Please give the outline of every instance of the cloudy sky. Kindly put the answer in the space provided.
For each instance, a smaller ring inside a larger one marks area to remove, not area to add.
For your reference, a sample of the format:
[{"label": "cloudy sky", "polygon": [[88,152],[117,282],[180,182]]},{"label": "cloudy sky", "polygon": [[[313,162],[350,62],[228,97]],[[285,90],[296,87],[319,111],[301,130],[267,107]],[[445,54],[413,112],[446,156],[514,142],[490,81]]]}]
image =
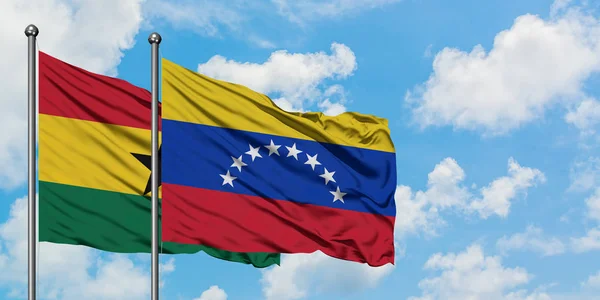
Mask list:
[{"label": "cloudy sky", "polygon": [[[376,268],[329,258],[320,253],[282,256],[282,266],[262,269],[216,260],[202,253],[161,258],[161,299],[223,300],[228,299],[264,299],[268,300],[325,299],[495,300],[598,299],[600,292],[600,127],[600,5],[597,1],[541,0],[302,0],[220,1],[164,0],[3,0],[0,5],[0,105],[0,299],[17,299],[26,296],[26,39],[22,30],[31,22],[41,28],[37,43],[42,51],[91,71],[119,77],[142,87],[150,88],[150,48],[146,39],[153,30],[162,34],[161,56],[210,76],[246,85],[270,96],[285,110],[322,111],[329,115],[351,110],[388,118],[396,147],[398,173],[396,234],[397,264]],[[149,255],[113,255],[88,248],[41,243],[40,247],[39,288],[43,299],[149,299],[150,286]]]}]

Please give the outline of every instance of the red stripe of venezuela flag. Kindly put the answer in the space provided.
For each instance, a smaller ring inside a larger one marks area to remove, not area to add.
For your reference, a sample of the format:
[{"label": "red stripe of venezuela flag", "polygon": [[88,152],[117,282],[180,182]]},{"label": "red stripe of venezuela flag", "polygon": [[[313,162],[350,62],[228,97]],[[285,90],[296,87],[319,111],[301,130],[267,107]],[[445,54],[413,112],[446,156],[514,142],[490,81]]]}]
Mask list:
[{"label": "red stripe of venezuela flag", "polygon": [[396,170],[395,154],[386,120],[356,113],[346,113],[331,118],[320,113],[291,113],[281,110],[267,97],[242,86],[215,80],[162,59],[163,120],[162,169],[163,215],[163,241],[203,245],[231,251],[250,252],[309,253],[319,250],[332,257],[379,266],[394,262],[394,238]]}]

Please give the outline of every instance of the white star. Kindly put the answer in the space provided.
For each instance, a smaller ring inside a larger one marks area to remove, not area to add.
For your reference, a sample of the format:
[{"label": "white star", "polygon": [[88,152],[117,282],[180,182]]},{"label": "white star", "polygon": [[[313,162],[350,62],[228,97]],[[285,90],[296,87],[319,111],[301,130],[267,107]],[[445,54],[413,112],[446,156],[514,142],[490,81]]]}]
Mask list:
[{"label": "white star", "polygon": [[275,145],[273,142],[273,140],[271,140],[270,145],[263,146],[269,150],[269,156],[270,156],[274,153],[278,155],[279,157],[278,148],[282,145]]},{"label": "white star", "polygon": [[250,155],[252,159],[253,162],[256,157],[262,158],[262,157],[259,152],[260,147],[255,148],[253,147],[249,143],[249,146],[250,150],[244,153]]},{"label": "white star", "polygon": [[229,169],[225,175],[221,174],[218,174],[223,178],[223,182],[222,185],[228,184],[232,186],[233,188],[233,180],[237,179],[237,177],[235,177],[231,176],[229,171]]},{"label": "white star", "polygon": [[328,172],[328,171],[325,167],[325,173],[319,176],[325,179],[325,184],[328,184],[329,181],[336,182],[333,176],[335,174],[335,170],[334,172]]},{"label": "white star", "polygon": [[313,156],[312,157],[308,154],[306,154],[308,159],[304,164],[307,164],[311,165],[312,169],[314,170],[316,165],[321,165],[321,163],[317,161],[317,155],[319,154],[316,154]]},{"label": "white star", "polygon": [[235,157],[231,157],[233,160],[234,161],[231,167],[237,167],[240,172],[243,170],[241,170],[243,166],[247,166],[247,164],[242,161],[242,157],[240,154],[240,157],[236,159]]},{"label": "white star", "polygon": [[336,191],[330,191],[330,193],[334,195],[334,198],[333,202],[334,202],[338,200],[342,202],[343,203],[345,203],[343,199],[343,195],[344,196],[348,193],[342,193],[340,190],[338,185]]},{"label": "white star", "polygon": [[296,149],[296,143],[294,143],[292,147],[290,147],[286,146],[289,152],[287,156],[288,157],[293,156],[297,161],[298,159],[297,154],[298,156],[298,154],[303,152],[303,151]]}]

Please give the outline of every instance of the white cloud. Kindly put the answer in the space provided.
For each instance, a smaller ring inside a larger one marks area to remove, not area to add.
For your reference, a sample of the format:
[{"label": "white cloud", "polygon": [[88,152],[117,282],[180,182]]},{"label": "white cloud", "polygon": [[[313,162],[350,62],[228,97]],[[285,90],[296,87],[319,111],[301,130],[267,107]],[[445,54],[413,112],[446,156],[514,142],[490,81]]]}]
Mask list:
[{"label": "white cloud", "polygon": [[419,282],[419,287],[422,291],[421,297],[410,297],[411,300],[443,299],[447,300],[480,299],[492,300],[501,299],[550,299],[546,294],[537,292],[530,294],[522,290],[518,291],[512,291],[518,287],[529,283],[533,276],[521,267],[508,268],[503,266],[501,258],[497,256],[485,256],[481,246],[477,244],[473,244],[464,251],[457,254],[453,253],[444,254],[438,253],[431,256],[425,264],[424,269],[439,272],[436,276],[425,278]]},{"label": "white cloud", "polygon": [[595,99],[589,98],[579,103],[576,109],[572,110],[566,114],[565,119],[568,123],[574,124],[577,128],[581,130],[582,134],[586,136],[595,134],[595,128],[600,122],[600,102]]},{"label": "white cloud", "polygon": [[595,193],[593,194],[585,200],[586,205],[587,209],[587,216],[591,219],[596,220],[600,225],[600,187],[596,188]]},{"label": "white cloud", "polygon": [[600,186],[600,157],[590,157],[584,161],[579,161],[575,162],[571,168],[570,172],[571,184],[568,190],[573,191],[584,192],[592,189],[597,186]]},{"label": "white cloud", "polygon": [[[517,17],[512,27],[497,34],[494,40],[493,48],[487,53],[481,45],[476,45],[470,53],[453,48],[445,48],[436,55],[433,64],[433,72],[424,84],[407,93],[405,100],[412,106],[414,119],[422,128],[430,126],[452,125],[455,129],[480,130],[486,135],[504,134],[536,119],[542,118],[546,110],[557,103],[567,104],[583,100],[585,96],[582,87],[590,75],[600,70],[600,22],[594,17],[584,14],[582,10],[571,8],[565,9],[565,1],[559,1],[555,5],[553,17],[548,20],[529,14]],[[574,120],[581,117],[570,117]]]},{"label": "white cloud", "polygon": [[585,288],[593,289],[597,289],[600,290],[600,271],[599,271],[594,275],[590,275],[586,281],[582,282],[581,286],[582,285]]},{"label": "white cloud", "polygon": [[524,233],[517,233],[509,237],[504,236],[497,241],[496,246],[503,253],[514,250],[528,250],[540,253],[543,256],[551,256],[564,253],[566,249],[564,243],[557,238],[544,236],[542,229],[534,226],[528,226]]},{"label": "white cloud", "polygon": [[454,206],[463,206],[469,197],[469,193],[466,187],[459,185],[465,178],[465,174],[463,170],[453,158],[447,158],[438,164],[437,164],[432,172],[428,174],[428,190],[424,193],[432,205],[442,209]]},{"label": "white cloud", "polygon": [[[545,292],[541,292],[535,291],[532,293],[527,292],[529,291],[524,290],[520,290],[518,291],[509,293],[502,298],[502,300],[559,300],[554,297],[554,295],[550,295]],[[582,300],[584,299],[578,298],[572,298],[571,300]]]},{"label": "white cloud", "polygon": [[481,218],[486,218],[493,214],[503,217],[507,216],[509,212],[511,204],[510,200],[514,198],[518,192],[526,192],[527,189],[539,183],[544,183],[546,179],[543,173],[539,170],[521,166],[511,157],[508,163],[508,176],[504,176],[496,179],[487,186],[481,189],[482,197],[471,202],[469,208],[470,209],[478,212]]},{"label": "white cloud", "polygon": [[302,1],[288,0],[271,0],[277,7],[279,13],[285,16],[291,21],[300,25],[303,25],[307,21],[323,18],[339,17],[339,16],[364,10],[377,8],[386,5],[398,2],[401,0],[315,0],[306,0]]},{"label": "white cloud", "polygon": [[343,86],[339,85],[333,85],[326,89],[323,95],[326,98],[319,103],[318,102],[318,107],[325,115],[334,116],[346,112],[346,107],[344,106],[346,102],[345,93]]},{"label": "white cloud", "polygon": [[574,209],[572,208],[567,211],[567,212],[560,216],[559,221],[565,223],[570,223],[570,216],[574,211]]},{"label": "white cloud", "polygon": [[[159,264],[159,275],[160,279],[159,284],[159,288],[161,288],[165,286],[166,281],[164,278],[169,274],[174,272],[175,270],[175,259],[172,257],[165,262]],[[145,256],[149,258],[151,257],[147,254],[142,254]],[[159,261],[160,259],[160,254],[159,256]]]},{"label": "white cloud", "polygon": [[558,13],[562,12],[569,7],[569,4],[571,4],[572,0],[555,0],[551,6],[550,13],[552,16],[556,16]]},{"label": "white cloud", "polygon": [[[148,0],[144,6],[145,15],[152,19],[157,19],[166,20],[176,28],[179,29],[194,31],[207,36],[218,36],[220,32],[219,27],[224,26],[231,30],[238,30],[246,20],[242,13],[240,1],[230,0],[227,3],[219,1],[192,1],[188,0],[178,1],[152,0]],[[242,9],[249,9],[250,7],[246,6]]]},{"label": "white cloud", "polygon": [[586,236],[575,238],[571,238],[571,245],[574,252],[579,253],[597,250],[600,250],[600,228],[595,228],[588,230]]},{"label": "white cloud", "polygon": [[40,29],[38,44],[41,50],[68,62],[95,72],[115,75],[124,50],[132,47],[142,19],[141,8],[142,0],[73,1],[63,0],[34,0],[25,2],[18,0],[2,0],[0,6],[0,38],[7,47],[0,48],[0,69],[10,71],[0,73],[0,88],[3,92],[3,96],[0,100],[0,126],[4,131],[0,144],[0,188],[12,188],[24,183],[26,172],[25,163],[26,149],[27,83],[26,79],[27,65],[27,40],[24,34],[25,27],[32,22]]},{"label": "white cloud", "polygon": [[456,207],[463,208],[470,197],[470,193],[466,187],[461,184],[465,177],[464,171],[453,158],[446,158],[439,163],[435,167],[428,175],[427,190],[413,193],[410,187],[406,186],[399,186],[395,193],[397,213],[396,218],[396,231],[399,237],[412,233],[416,233],[421,231],[430,236],[436,235],[436,229],[441,226],[445,225],[445,221],[438,216],[440,211],[446,209]]},{"label": "white cloud", "polygon": [[329,99],[325,99],[324,101],[318,104],[319,109],[326,115],[333,116],[338,115],[345,112],[346,110],[345,106],[343,104],[339,103],[332,103]]},{"label": "white cloud", "polygon": [[433,54],[432,52],[433,44],[429,44],[426,48],[423,55],[426,58],[428,58],[432,56]]},{"label": "white cloud", "polygon": [[382,279],[393,271],[394,266],[390,264],[380,267],[371,267],[365,264],[334,259],[318,251],[311,254],[282,255],[281,265],[263,271],[261,282],[263,286],[263,294],[267,300],[289,300],[306,298],[311,292],[326,292],[342,294],[350,294],[356,291],[375,287]]},{"label": "white cloud", "polygon": [[437,208],[429,203],[429,199],[425,195],[428,193],[419,191],[414,196],[409,186],[399,186],[396,190],[395,196],[397,211],[395,224],[396,228],[397,238],[401,238],[407,235],[422,232],[429,236],[433,236],[437,235],[437,229],[447,224],[440,216]]},{"label": "white cloud", "polygon": [[252,34],[248,35],[247,36],[249,41],[260,48],[266,49],[270,49],[277,48],[276,44],[275,43],[271,41]]},{"label": "white cloud", "polygon": [[[579,253],[591,251],[596,251],[600,250],[600,227],[596,227],[588,230],[585,236],[571,238],[571,246],[574,252]],[[596,222],[597,225],[600,225],[600,187],[597,187],[594,192],[585,200],[586,208],[586,217],[591,220]]]},{"label": "white cloud", "polygon": [[227,59],[219,55],[214,56],[206,62],[198,65],[198,72],[214,78],[244,85],[258,92],[277,96],[274,101],[282,108],[291,111],[302,111],[305,107],[314,104],[315,100],[320,100],[320,105],[331,113],[337,113],[343,110],[343,101],[334,102],[330,99],[334,96],[343,96],[343,89],[336,85],[328,87],[323,92],[322,87],[324,80],[336,80],[343,79],[351,75],[356,68],[356,57],[350,48],[342,44],[332,43],[330,56],[324,52],[310,53],[291,53],[282,50],[273,52],[266,62],[261,64],[255,63],[242,63]]},{"label": "white cloud", "polygon": [[476,196],[463,182],[465,178],[464,171],[453,158],[446,158],[436,166],[428,176],[427,190],[413,193],[409,186],[400,186],[396,191],[397,219],[396,217],[397,234],[402,235],[419,232],[423,232],[427,235],[436,235],[436,229],[445,225],[445,221],[439,216],[440,212],[446,210],[452,210],[465,213],[477,213],[483,220],[494,214],[501,217],[505,217],[509,214],[511,203],[516,197],[518,193],[524,193],[529,188],[545,180],[543,173],[536,169],[521,166],[511,157],[508,161],[508,176],[499,177],[486,186],[479,189],[480,196]]},{"label": "white cloud", "polygon": [[[69,282],[68,287],[64,281],[59,284],[56,275],[53,276],[56,281],[51,285],[55,288],[62,285],[61,291],[57,291],[58,293],[62,292],[62,299],[143,299],[148,297],[150,286],[148,279],[149,275],[143,268],[134,265],[133,261],[123,256],[115,255],[107,261],[99,258],[96,267],[99,270],[94,274],[87,274],[82,281]],[[81,266],[73,266],[81,273],[86,272]]]},{"label": "white cloud", "polygon": [[175,260],[172,256],[169,260],[164,263],[160,264],[159,268],[159,272],[160,274],[171,273],[175,271],[175,263],[174,265]]},{"label": "white cloud", "polygon": [[228,297],[225,291],[217,286],[211,286],[211,287],[203,292],[199,298],[195,298],[194,300],[227,300]]},{"label": "white cloud", "polygon": [[[89,247],[57,244],[43,242],[39,244],[38,286],[40,297],[44,299],[55,298],[67,300],[76,299],[148,299],[150,290],[149,268],[136,265],[130,256],[118,254],[113,254],[103,257],[100,252]],[[27,197],[16,199],[11,208],[9,219],[0,226],[0,286],[12,287],[14,295],[24,295],[27,282]],[[162,277],[174,270],[174,263],[172,259],[160,267],[163,271]]]}]

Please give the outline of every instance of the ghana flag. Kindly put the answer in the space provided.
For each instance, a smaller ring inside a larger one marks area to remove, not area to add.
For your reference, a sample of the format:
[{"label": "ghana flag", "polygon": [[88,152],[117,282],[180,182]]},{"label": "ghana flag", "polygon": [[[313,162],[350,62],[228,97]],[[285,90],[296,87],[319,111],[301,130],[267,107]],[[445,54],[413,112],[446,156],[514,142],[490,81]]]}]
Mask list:
[{"label": "ghana flag", "polygon": [[[39,51],[39,241],[87,246],[111,252],[130,253],[151,252],[151,203],[149,195],[151,124],[151,94],[146,90],[122,80],[92,73],[63,62]],[[216,258],[264,267],[279,263],[280,256],[276,253],[243,253],[223,251],[208,247],[164,242],[160,252],[169,254],[205,252]]]}]

